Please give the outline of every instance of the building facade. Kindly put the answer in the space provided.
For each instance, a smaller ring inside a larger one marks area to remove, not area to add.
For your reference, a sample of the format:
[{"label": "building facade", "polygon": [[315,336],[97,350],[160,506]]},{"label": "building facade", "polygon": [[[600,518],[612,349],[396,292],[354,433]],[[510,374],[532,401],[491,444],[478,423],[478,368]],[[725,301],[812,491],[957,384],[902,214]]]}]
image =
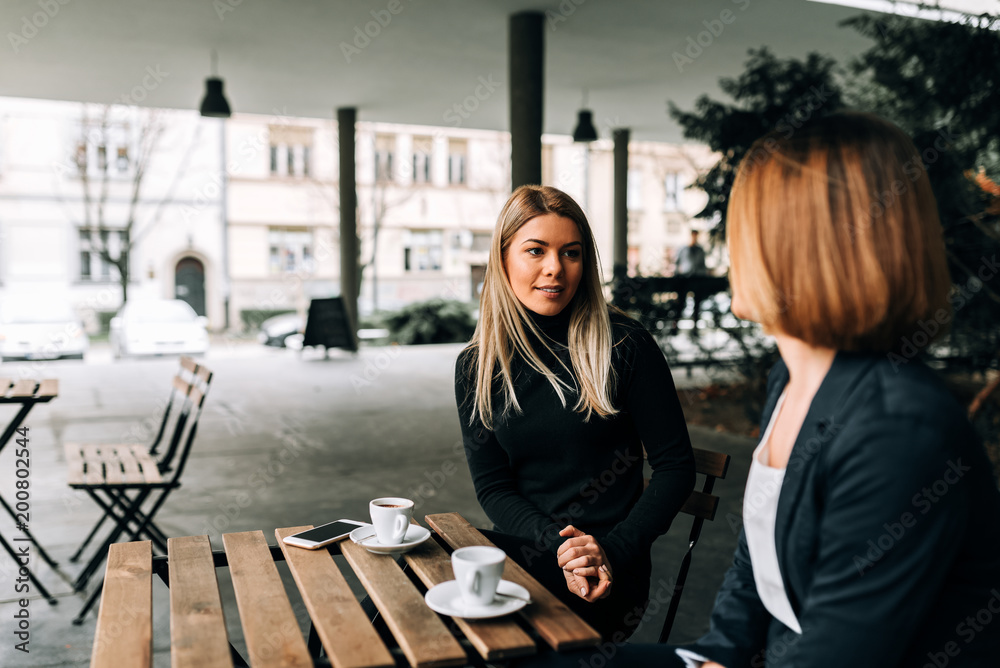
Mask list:
[{"label": "building facade", "polygon": [[220,253],[223,242],[219,220],[221,199],[202,196],[203,185],[218,169],[219,128],[203,122],[196,113],[48,101],[0,98],[0,297],[67,300],[84,317],[89,330],[96,328],[99,314],[117,311],[123,300],[118,268],[107,258],[116,259],[125,251],[130,260],[129,298],[171,298],[181,293],[217,326],[223,319],[220,297],[223,272]]},{"label": "building facade", "polygon": [[[129,251],[129,297],[182,298],[208,318],[213,329],[238,328],[249,315],[307,308],[310,298],[339,295],[338,142],[334,120],[239,114],[225,120],[201,118],[194,112],[0,98],[0,295],[46,292],[67,299],[93,326],[103,313],[116,311],[123,299],[118,270],[107,258]],[[509,134],[500,132],[363,122],[357,128],[358,212],[362,277],[359,305],[362,314],[435,298],[477,300],[495,220],[510,191]],[[706,147],[635,142],[629,147],[629,270],[646,274],[670,273],[677,250],[689,242],[692,225],[704,229],[706,221],[693,221],[706,196],[686,187],[715,160]],[[566,136],[544,136],[542,180],[571,194],[587,211],[597,239],[606,279],[611,275],[613,181],[611,140],[578,145]]]}]

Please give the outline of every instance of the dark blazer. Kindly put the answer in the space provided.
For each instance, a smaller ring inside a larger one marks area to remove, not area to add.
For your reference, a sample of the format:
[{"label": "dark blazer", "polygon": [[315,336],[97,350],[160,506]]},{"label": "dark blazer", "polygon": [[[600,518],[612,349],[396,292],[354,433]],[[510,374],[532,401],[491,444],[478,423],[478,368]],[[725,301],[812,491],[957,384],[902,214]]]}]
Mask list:
[{"label": "dark blazer", "polygon": [[[741,530],[735,557],[715,602],[709,633],[688,648],[730,668],[756,667],[945,668],[1000,666],[1000,496],[989,461],[964,411],[930,370],[919,361],[893,362],[885,356],[840,352],[817,392],[792,450],[778,502],[775,543],[786,592],[803,632],[800,636],[769,615],[757,595],[745,535]],[[770,375],[762,425],[766,425],[788,378],[788,369],[780,361]]]}]

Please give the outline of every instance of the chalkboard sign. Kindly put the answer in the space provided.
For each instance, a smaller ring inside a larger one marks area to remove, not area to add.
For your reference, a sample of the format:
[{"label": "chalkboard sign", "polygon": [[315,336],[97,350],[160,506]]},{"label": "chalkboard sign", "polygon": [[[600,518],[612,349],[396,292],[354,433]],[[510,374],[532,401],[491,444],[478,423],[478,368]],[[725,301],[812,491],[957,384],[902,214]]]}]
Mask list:
[{"label": "chalkboard sign", "polygon": [[356,352],[358,348],[355,329],[347,313],[342,298],[313,299],[310,304],[303,340],[303,346],[322,346],[326,348],[340,348]]}]

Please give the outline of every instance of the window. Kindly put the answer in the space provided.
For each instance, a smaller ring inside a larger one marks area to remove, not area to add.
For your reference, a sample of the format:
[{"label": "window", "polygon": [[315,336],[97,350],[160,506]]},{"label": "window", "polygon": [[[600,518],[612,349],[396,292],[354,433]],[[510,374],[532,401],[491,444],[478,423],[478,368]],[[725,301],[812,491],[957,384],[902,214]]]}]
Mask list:
[{"label": "window", "polygon": [[492,232],[474,232],[472,238],[471,250],[477,252],[489,251],[492,236]]},{"label": "window", "polygon": [[273,125],[269,127],[270,149],[270,171],[273,176],[306,177],[310,175],[310,155],[313,142],[313,128],[297,126],[279,126]]},{"label": "window", "polygon": [[275,274],[302,272],[311,273],[315,268],[313,249],[313,236],[310,230],[303,228],[285,228],[271,227],[268,234],[269,244],[269,261],[270,273]]},{"label": "window", "polygon": [[120,175],[127,175],[131,166],[129,158],[130,146],[129,126],[123,124],[99,123],[86,121],[76,128],[79,133],[76,141],[75,162],[78,169],[83,170],[90,176],[97,176],[111,172]]},{"label": "window", "polygon": [[450,139],[449,142],[449,184],[456,185],[465,185],[467,178],[466,171],[467,143],[463,140]]},{"label": "window", "polygon": [[680,199],[681,193],[680,174],[675,172],[666,174],[664,181],[665,194],[664,203],[664,212],[675,212],[680,210]]},{"label": "window", "polygon": [[119,173],[127,172],[129,166],[128,147],[119,147],[117,150],[117,156],[116,163]]},{"label": "window", "polygon": [[116,230],[101,230],[98,234],[95,230],[85,229],[79,229],[79,276],[82,281],[104,281],[119,280],[120,274],[116,266],[101,257],[100,252],[104,248],[113,257],[118,257],[124,247],[124,231]]},{"label": "window", "polygon": [[627,176],[627,208],[630,210],[638,210],[642,209],[642,172],[638,170],[629,170]]},{"label": "window", "polygon": [[439,230],[413,230],[408,232],[404,241],[404,270],[409,271],[436,271],[441,269],[443,253],[443,233]]},{"label": "window", "polygon": [[305,145],[288,145],[283,144],[270,146],[270,171],[273,176],[306,177],[310,176],[310,147]]},{"label": "window", "polygon": [[75,159],[77,167],[82,169],[88,166],[88,149],[86,143],[81,142],[77,145]]},{"label": "window", "polygon": [[395,137],[390,135],[376,135],[375,154],[375,178],[376,182],[389,182],[393,181],[393,162],[395,143]]},{"label": "window", "polygon": [[414,137],[413,140],[412,174],[414,183],[429,183],[431,180],[431,167],[433,148],[432,138],[428,137]]},{"label": "window", "polygon": [[641,219],[639,215],[632,214],[627,217],[627,234],[629,238],[635,238],[639,235],[641,227]]}]

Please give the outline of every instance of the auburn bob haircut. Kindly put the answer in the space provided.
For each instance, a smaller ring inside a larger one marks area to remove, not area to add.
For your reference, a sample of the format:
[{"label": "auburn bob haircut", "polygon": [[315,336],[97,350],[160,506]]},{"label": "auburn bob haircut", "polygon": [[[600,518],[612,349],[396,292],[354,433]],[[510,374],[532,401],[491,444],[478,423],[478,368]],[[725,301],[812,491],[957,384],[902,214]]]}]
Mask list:
[{"label": "auburn bob haircut", "polygon": [[939,333],[950,319],[948,300],[950,282],[936,203],[923,163],[911,140],[896,126],[876,116],[857,112],[842,112],[827,116],[790,134],[773,132],[756,141],[739,167],[728,206],[727,236],[731,265],[730,275],[736,315],[760,322],[768,332],[786,334],[813,345],[852,351],[894,351],[922,322],[935,319]]}]

